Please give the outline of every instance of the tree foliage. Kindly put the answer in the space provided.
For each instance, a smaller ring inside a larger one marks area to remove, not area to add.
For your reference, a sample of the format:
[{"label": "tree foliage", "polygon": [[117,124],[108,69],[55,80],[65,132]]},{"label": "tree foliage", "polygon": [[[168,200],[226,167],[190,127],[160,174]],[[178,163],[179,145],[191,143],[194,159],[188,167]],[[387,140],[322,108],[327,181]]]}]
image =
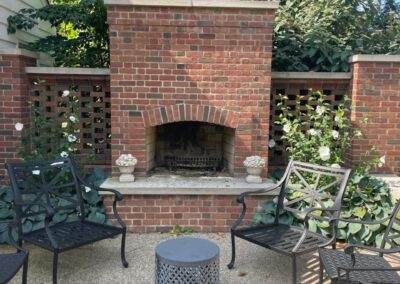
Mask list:
[{"label": "tree foliage", "polygon": [[345,71],[349,69],[347,62],[348,57],[353,54],[400,54],[400,5],[393,0],[382,1],[364,0],[283,0],[276,16],[276,25],[274,34],[273,67],[274,71],[326,71],[330,72]]},{"label": "tree foliage", "polygon": [[80,67],[109,67],[109,42],[107,18],[107,12],[102,0],[74,0],[70,1],[62,0],[53,0],[50,5],[37,9],[30,8],[20,10],[19,13],[8,18],[8,33],[14,33],[18,30],[28,30],[34,28],[37,24],[37,20],[47,21],[57,30],[57,34],[45,37],[34,42],[29,45],[32,50],[44,52],[48,53],[55,58],[55,63],[57,66]]}]

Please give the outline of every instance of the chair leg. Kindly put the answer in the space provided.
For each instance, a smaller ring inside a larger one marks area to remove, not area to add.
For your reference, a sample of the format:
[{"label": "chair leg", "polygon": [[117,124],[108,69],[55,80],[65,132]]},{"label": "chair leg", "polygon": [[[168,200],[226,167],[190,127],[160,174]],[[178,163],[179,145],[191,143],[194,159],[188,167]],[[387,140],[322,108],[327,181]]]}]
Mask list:
[{"label": "chair leg", "polygon": [[231,230],[231,239],[232,251],[231,260],[229,264],[228,263],[228,268],[231,269],[234,267],[235,259],[235,237],[233,232]]},{"label": "chair leg", "polygon": [[296,256],[294,256],[296,255],[292,256],[292,283],[295,284],[297,283],[297,271]]},{"label": "chair leg", "polygon": [[28,263],[28,256],[27,256],[24,262],[23,269],[22,280],[22,284],[27,284],[27,279]]},{"label": "chair leg", "polygon": [[319,284],[323,284],[323,265],[320,257],[319,259]]},{"label": "chair leg", "polygon": [[121,248],[121,257],[122,263],[125,268],[127,268],[129,264],[126,259],[125,254],[125,245],[126,233],[126,229],[125,227],[122,233]]},{"label": "chair leg", "polygon": [[58,251],[55,251],[53,255],[53,284],[57,284],[57,277],[58,261]]}]

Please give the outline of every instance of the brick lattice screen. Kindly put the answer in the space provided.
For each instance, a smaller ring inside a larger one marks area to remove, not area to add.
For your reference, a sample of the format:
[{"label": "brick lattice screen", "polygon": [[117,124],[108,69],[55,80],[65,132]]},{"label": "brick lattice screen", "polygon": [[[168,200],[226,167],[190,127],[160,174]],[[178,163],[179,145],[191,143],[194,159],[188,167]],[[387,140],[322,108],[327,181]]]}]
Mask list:
[{"label": "brick lattice screen", "polygon": [[[320,90],[326,95],[327,102],[329,102],[332,109],[336,109],[338,105],[344,101],[345,95],[349,95],[349,80],[342,79],[340,80],[322,80],[318,79],[300,80],[279,80],[272,80],[271,100],[270,109],[270,138],[274,139],[276,143],[275,147],[269,151],[269,161],[270,165],[269,170],[279,167],[284,167],[288,158],[287,158],[285,150],[285,145],[281,138],[282,134],[282,126],[275,124],[278,119],[281,112],[276,105],[281,101],[279,95],[285,95],[288,97],[287,106],[291,106],[295,107],[298,94],[305,97],[301,102],[301,105],[307,103],[307,100],[312,93],[311,89],[315,91]],[[305,105],[301,110],[306,110]]]},{"label": "brick lattice screen", "polygon": [[[33,75],[31,74],[29,78],[31,83],[31,101],[36,105],[43,106],[47,117],[58,120],[60,123],[66,121],[65,115],[71,112],[68,101],[72,100],[72,96],[77,96],[79,100],[79,105],[78,112],[79,122],[75,125],[81,131],[75,134],[78,139],[72,146],[77,149],[76,154],[79,157],[84,157],[93,152],[95,154],[95,158],[92,164],[107,165],[111,164],[111,151],[110,147],[111,135],[111,112],[109,78],[108,76],[89,76],[73,75],[69,76],[61,75]],[[70,90],[70,96],[65,97],[61,96],[64,90]],[[37,85],[33,84],[40,80],[46,81]]]}]

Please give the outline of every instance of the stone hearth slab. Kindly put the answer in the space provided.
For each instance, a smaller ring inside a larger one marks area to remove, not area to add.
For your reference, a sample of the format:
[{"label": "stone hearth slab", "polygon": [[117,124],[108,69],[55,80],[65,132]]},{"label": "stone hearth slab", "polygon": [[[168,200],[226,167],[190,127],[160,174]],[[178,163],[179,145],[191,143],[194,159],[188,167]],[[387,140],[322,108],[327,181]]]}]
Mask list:
[{"label": "stone hearth slab", "polygon": [[[252,191],[268,187],[273,185],[273,181],[268,179],[263,179],[263,183],[259,184],[248,184],[243,178],[223,177],[185,177],[170,175],[172,176],[162,176],[142,177],[136,178],[135,182],[120,183],[117,178],[108,178],[100,187],[111,189],[115,189],[126,195],[237,195],[245,191]],[[278,195],[278,189],[264,194],[267,195]]]}]

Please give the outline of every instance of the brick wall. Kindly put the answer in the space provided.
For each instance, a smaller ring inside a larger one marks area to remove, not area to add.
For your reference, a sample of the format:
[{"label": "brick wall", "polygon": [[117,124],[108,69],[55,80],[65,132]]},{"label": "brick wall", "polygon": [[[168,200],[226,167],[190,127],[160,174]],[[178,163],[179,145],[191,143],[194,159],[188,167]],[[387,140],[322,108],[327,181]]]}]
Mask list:
[{"label": "brick wall", "polygon": [[[231,225],[239,216],[242,211],[242,206],[237,203],[234,196],[211,195],[127,195],[119,204],[118,211],[123,219],[126,223],[130,232],[169,232],[177,223],[184,229],[191,229],[202,232],[224,232],[229,231]],[[253,196],[246,199],[247,211],[243,224],[248,224],[258,207],[269,198],[265,196]],[[104,201],[107,207],[107,217],[113,220],[112,207],[112,198],[106,197]]]},{"label": "brick wall", "polygon": [[15,123],[22,123],[26,128],[29,124],[29,117],[27,99],[29,94],[28,87],[29,85],[25,71],[25,66],[32,66],[36,64],[36,59],[28,52],[22,52],[17,49],[12,50],[0,50],[0,177],[0,182],[6,182],[6,180],[1,180],[6,175],[6,171],[4,167],[5,163],[19,160],[16,154],[16,150],[20,143],[19,138],[21,132],[17,131],[15,127]]},{"label": "brick wall", "polygon": [[192,120],[218,124],[235,130],[233,166],[235,175],[243,175],[245,170],[242,164],[244,157],[255,154],[268,158],[268,137],[272,36],[275,9],[205,8],[191,7],[122,6],[116,5],[108,5],[108,22],[110,26],[111,75],[112,109],[112,161],[123,153],[131,153],[139,159],[137,169],[138,175],[145,174],[148,157],[153,151],[146,151],[146,134],[147,128],[170,122]]},{"label": "brick wall", "polygon": [[[363,137],[354,141],[353,146],[349,153],[349,157],[350,161],[355,162],[361,160],[363,154],[373,146],[376,146],[377,154],[380,156],[386,155],[386,165],[378,171],[382,172],[400,175],[400,56],[383,56],[363,55],[361,56],[353,56],[351,60],[353,72],[352,89],[352,119],[357,127],[361,129]],[[368,120],[366,124],[360,123],[365,116]]]}]

